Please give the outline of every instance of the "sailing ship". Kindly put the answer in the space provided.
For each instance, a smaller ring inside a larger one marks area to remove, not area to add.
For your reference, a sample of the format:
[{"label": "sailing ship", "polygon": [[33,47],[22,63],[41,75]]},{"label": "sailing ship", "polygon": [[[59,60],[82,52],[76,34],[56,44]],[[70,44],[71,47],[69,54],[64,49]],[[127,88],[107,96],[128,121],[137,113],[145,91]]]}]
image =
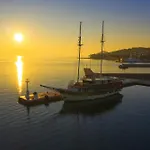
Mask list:
[{"label": "sailing ship", "polygon": [[[85,102],[93,100],[101,99],[102,101],[106,98],[116,94],[118,94],[122,87],[122,81],[115,77],[111,78],[102,77],[102,59],[101,62],[101,76],[98,81],[95,77],[95,75],[92,75],[92,78],[83,77],[81,81],[80,78],[80,57],[82,42],[81,30],[82,22],[80,22],[79,36],[78,41],[79,52],[78,57],[78,65],[77,80],[75,83],[71,81],[68,85],[68,87],[66,88],[59,88],[43,85],[39,85],[45,88],[55,90],[61,93],[64,101],[73,103],[74,102]],[[103,48],[103,42],[104,44],[103,35],[104,37],[103,32],[102,33],[102,46],[101,51]],[[104,26],[104,22],[103,21],[102,27],[102,31],[103,31]]]}]

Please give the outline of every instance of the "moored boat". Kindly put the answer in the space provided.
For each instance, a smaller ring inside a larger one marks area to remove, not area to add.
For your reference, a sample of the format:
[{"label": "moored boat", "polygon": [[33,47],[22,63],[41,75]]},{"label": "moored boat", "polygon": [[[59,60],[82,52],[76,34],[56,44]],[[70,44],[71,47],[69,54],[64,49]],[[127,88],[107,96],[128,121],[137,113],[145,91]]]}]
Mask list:
[{"label": "moored boat", "polygon": [[[104,99],[110,96],[117,94],[122,88],[122,81],[116,78],[112,78],[112,79],[108,77],[107,78],[102,77],[98,80],[94,77],[96,76],[91,76],[93,77],[92,79],[84,78],[81,81],[79,80],[80,76],[80,53],[82,44],[81,39],[81,25],[82,23],[80,21],[79,41],[78,39],[79,52],[78,65],[78,71],[77,80],[74,84],[74,82],[70,82],[67,88],[59,88],[43,85],[41,85],[41,86],[46,88],[55,90],[61,94],[65,102],[85,102],[91,100],[100,99]],[[103,30],[104,22],[103,22],[102,26],[102,30]],[[102,43],[104,42],[103,39],[103,33],[102,36]],[[102,65],[101,66],[102,68]]]},{"label": "moored boat", "polygon": [[62,100],[62,97],[60,93],[56,91],[50,90],[52,91],[42,92],[40,93],[34,92],[30,94],[29,91],[28,85],[29,81],[27,78],[26,83],[26,94],[22,96],[19,96],[18,102],[21,104],[28,106],[34,105],[45,104],[49,103],[50,102],[58,101]]}]

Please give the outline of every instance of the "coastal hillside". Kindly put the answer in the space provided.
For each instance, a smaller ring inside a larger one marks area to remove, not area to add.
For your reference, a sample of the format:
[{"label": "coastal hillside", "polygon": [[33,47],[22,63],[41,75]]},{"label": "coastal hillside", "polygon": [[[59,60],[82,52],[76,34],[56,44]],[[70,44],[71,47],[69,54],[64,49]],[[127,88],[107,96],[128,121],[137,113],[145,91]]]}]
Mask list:
[{"label": "coastal hillside", "polygon": [[[110,52],[104,52],[103,55],[103,59],[110,60],[117,60],[119,61],[120,59],[124,60],[130,57],[142,60],[150,60],[150,48],[140,47],[133,47],[135,48],[123,49]],[[89,58],[94,59],[100,59],[102,57],[101,53],[97,53],[95,54],[91,54],[90,53]]]}]

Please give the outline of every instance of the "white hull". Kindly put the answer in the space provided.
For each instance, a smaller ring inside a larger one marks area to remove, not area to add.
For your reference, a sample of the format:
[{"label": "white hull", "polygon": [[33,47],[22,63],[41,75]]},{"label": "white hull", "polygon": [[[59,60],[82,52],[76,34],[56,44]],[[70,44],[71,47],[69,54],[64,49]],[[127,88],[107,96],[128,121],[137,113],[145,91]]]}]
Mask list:
[{"label": "white hull", "polygon": [[102,94],[92,95],[75,95],[67,94],[63,94],[63,100],[67,102],[83,102],[90,101],[98,99],[104,99],[111,96],[119,93],[119,91],[116,91],[114,92]]},{"label": "white hull", "polygon": [[99,99],[84,101],[77,101],[71,102],[65,101],[63,105],[63,107],[61,111],[61,113],[73,113],[77,114],[79,113],[88,114],[92,115],[93,114],[101,113],[107,111],[109,111],[114,108],[117,104],[121,102],[122,100],[123,95],[119,93],[118,93],[116,94],[115,94],[111,96]]}]

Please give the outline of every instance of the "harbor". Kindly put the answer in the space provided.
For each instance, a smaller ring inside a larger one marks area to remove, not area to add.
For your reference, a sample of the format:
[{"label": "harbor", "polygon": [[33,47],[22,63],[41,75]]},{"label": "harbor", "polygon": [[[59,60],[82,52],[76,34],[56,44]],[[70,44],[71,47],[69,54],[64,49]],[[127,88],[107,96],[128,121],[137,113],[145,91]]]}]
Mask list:
[{"label": "harbor", "polygon": [[[63,95],[61,95],[58,91],[54,90],[54,92],[53,90],[49,91],[40,93],[33,93],[28,95],[30,96],[27,96],[28,91],[26,94],[27,95],[21,96],[19,97],[18,102],[23,105],[28,106],[33,106],[42,104],[46,104],[54,102],[65,101],[63,102],[67,101],[65,102],[69,101],[65,99],[64,100]],[[119,79],[122,80],[122,88],[124,88],[137,85],[144,86],[145,86],[149,87],[150,85],[150,80],[145,80],[138,78],[124,78],[126,77],[122,75]],[[42,87],[44,87],[48,88],[50,87],[43,85],[39,85]],[[107,76],[112,76],[112,74],[105,74]],[[119,75],[118,73],[116,76],[118,77]],[[113,74],[114,75],[116,74]]]},{"label": "harbor", "polygon": [[[70,80],[66,88],[62,87],[53,86],[49,85],[45,85],[41,84],[40,86],[45,88],[50,91],[40,93],[34,92],[30,94],[28,86],[29,81],[27,78],[26,83],[26,94],[22,96],[19,96],[19,98],[18,102],[24,105],[30,106],[32,105],[45,104],[50,102],[54,102],[62,100],[73,105],[75,104],[73,103],[79,103],[79,104],[97,101],[101,99],[101,103],[105,102],[107,98],[111,97],[117,94],[119,94],[122,89],[122,88],[131,86],[135,85],[139,85],[150,86],[150,74],[146,74],[120,73],[114,73],[104,74],[103,71],[103,55],[102,55],[98,58],[100,59],[99,70],[98,72],[93,72],[91,68],[84,67],[83,69],[85,74],[81,78],[81,61],[81,47],[83,46],[82,39],[82,23],[81,21],[79,26],[78,47],[78,54],[77,75],[77,79],[76,81]],[[100,54],[104,54],[104,21],[102,21],[101,47]]]}]

